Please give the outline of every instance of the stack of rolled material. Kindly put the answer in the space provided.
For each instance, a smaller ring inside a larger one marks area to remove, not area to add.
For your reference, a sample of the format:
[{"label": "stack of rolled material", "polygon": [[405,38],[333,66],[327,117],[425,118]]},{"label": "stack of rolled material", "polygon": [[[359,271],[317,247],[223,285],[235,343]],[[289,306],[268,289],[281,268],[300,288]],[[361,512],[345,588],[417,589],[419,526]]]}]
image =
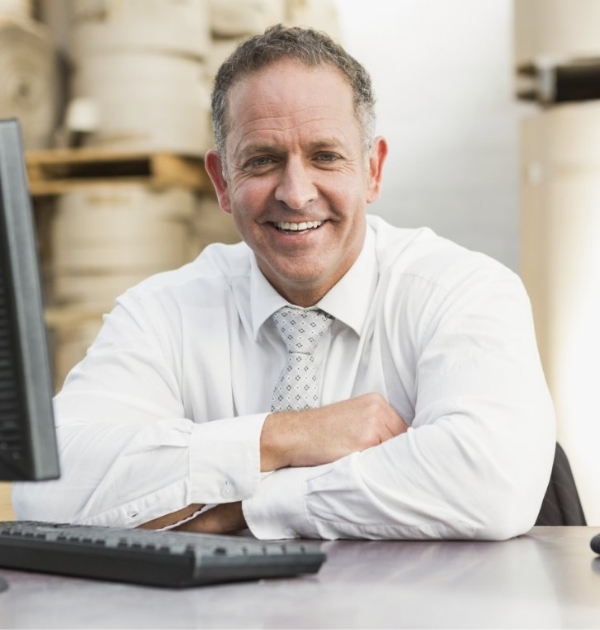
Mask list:
[{"label": "stack of rolled material", "polygon": [[337,10],[333,0],[209,0],[210,12],[210,29],[212,40],[207,61],[210,76],[214,77],[221,64],[233,51],[240,42],[252,36],[262,33],[267,27],[280,23],[290,26],[309,26],[326,32],[332,37],[339,40],[339,26]]},{"label": "stack of rolled material", "polygon": [[206,62],[209,46],[209,24],[207,0],[148,0],[140,1],[96,0],[74,0],[72,6],[71,51],[73,65],[72,86],[73,99],[69,105],[66,121],[72,131],[83,132],[83,144],[96,147],[134,151],[167,151],[190,155],[203,155],[212,142],[209,113],[210,84],[207,77]]},{"label": "stack of rolled material", "polygon": [[25,147],[29,149],[37,149],[49,146],[57,122],[59,98],[56,49],[48,30],[41,24],[30,18],[30,2],[14,0],[0,0],[0,69],[2,77],[0,84],[0,118],[16,118],[20,120]]},{"label": "stack of rolled material", "polygon": [[161,191],[154,191],[143,185],[112,185],[108,184],[64,194],[58,199],[55,217],[50,230],[53,300],[69,316],[54,325],[54,349],[57,384],[61,385],[69,369],[82,358],[101,326],[101,315],[111,310],[117,296],[152,274],[181,266],[190,260],[192,224],[196,203],[194,195],[190,190],[177,188]]},{"label": "stack of rolled material", "polygon": [[515,35],[513,40],[515,65],[519,66],[540,61],[551,63],[572,60],[597,60],[600,55],[600,39],[599,35],[600,13],[600,3],[593,0],[528,0],[524,2],[514,2],[514,17]]},{"label": "stack of rolled material", "polygon": [[212,38],[209,55],[207,60],[209,75],[214,78],[219,67],[241,42],[249,37],[262,33],[268,27],[274,24],[285,22],[286,14],[286,0],[209,0],[210,15],[210,31]]}]

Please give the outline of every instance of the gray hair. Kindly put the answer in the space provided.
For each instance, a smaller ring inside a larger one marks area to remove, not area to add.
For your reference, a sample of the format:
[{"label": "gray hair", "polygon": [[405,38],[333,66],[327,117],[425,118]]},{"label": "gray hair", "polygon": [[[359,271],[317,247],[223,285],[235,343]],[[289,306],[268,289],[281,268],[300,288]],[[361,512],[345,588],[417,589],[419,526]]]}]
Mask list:
[{"label": "gray hair", "polygon": [[267,29],[264,33],[247,40],[240,45],[221,66],[216,76],[212,97],[212,114],[213,128],[217,150],[225,157],[225,144],[228,131],[228,95],[231,88],[237,81],[272,64],[283,59],[295,59],[310,67],[327,64],[339,70],[347,80],[353,92],[355,113],[362,129],[363,149],[366,158],[373,142],[375,125],[374,98],[370,76],[364,67],[326,34],[310,28],[286,27],[279,24]]}]

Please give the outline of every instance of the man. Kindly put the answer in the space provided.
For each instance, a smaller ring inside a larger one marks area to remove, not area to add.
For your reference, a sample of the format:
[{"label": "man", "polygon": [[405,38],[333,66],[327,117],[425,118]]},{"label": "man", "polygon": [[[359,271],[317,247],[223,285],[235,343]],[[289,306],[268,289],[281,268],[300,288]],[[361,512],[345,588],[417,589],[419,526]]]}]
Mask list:
[{"label": "man", "polygon": [[374,136],[374,101],[367,71],[329,38],[314,31],[278,26],[243,44],[220,69],[212,98],[216,148],[206,154],[206,165],[223,210],[231,214],[244,243],[236,246],[213,245],[189,266],[152,278],[122,295],[85,360],[73,370],[55,404],[64,478],[57,482],[15,489],[15,508],[20,517],[98,524],[181,528],[189,531],[231,532],[248,527],[259,538],[309,537],[502,539],[522,533],[534,524],[548,480],[555,444],[553,411],[539,362],[527,297],[518,278],[499,264],[438,237],[428,230],[399,230],[366,215],[365,207],[379,196],[387,147],[384,138]]}]

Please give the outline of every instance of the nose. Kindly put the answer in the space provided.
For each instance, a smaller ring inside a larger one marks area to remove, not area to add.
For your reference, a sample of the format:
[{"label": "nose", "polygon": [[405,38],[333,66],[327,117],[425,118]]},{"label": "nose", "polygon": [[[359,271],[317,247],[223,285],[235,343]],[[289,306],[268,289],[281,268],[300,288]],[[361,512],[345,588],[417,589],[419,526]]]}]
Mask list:
[{"label": "nose", "polygon": [[313,201],[317,199],[317,189],[311,176],[310,168],[306,166],[300,158],[289,158],[281,172],[281,177],[275,191],[275,198],[293,210],[302,210]]}]

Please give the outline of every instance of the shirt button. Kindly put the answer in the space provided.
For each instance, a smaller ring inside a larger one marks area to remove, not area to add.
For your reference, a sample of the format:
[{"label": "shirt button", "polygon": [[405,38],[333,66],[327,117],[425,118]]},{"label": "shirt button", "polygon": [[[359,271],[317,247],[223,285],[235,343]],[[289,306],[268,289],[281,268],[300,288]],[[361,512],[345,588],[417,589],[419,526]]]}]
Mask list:
[{"label": "shirt button", "polygon": [[222,488],[221,492],[221,496],[225,498],[228,498],[231,494],[231,490],[229,485],[227,484]]}]

